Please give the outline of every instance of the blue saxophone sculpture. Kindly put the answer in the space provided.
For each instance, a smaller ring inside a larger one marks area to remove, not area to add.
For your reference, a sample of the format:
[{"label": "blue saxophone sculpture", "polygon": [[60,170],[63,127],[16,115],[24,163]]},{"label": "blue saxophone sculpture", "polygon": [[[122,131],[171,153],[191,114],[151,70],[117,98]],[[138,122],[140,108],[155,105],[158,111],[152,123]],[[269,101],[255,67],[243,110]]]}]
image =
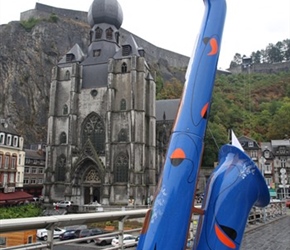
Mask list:
[{"label": "blue saxophone sculpture", "polygon": [[228,250],[233,249],[238,250],[241,244],[245,228],[248,218],[252,206],[263,207],[269,204],[270,198],[268,188],[260,171],[251,159],[241,150],[237,147],[232,145],[225,145],[220,149],[219,156],[219,164],[211,175],[207,183],[206,192],[202,209],[206,212],[200,216],[198,228],[193,249],[204,250]]},{"label": "blue saxophone sculpture", "polygon": [[204,145],[204,138],[210,110],[210,106],[221,43],[226,11],[226,4],[225,0],[204,0],[205,10],[200,32],[193,55],[188,66],[184,88],[177,115],[171,136],[163,170],[162,175],[159,181],[158,188],[152,208],[148,213],[145,219],[137,249],[142,250],[180,250],[185,249],[187,240],[187,235],[191,219],[195,193]]}]

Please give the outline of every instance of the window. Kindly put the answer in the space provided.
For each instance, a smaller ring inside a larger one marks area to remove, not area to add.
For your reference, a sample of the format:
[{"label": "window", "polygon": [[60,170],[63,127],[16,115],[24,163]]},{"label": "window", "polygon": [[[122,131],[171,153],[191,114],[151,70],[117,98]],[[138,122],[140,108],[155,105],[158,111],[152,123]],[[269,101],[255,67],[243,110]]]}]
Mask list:
[{"label": "window", "polygon": [[7,137],[7,144],[5,145],[11,146],[12,140],[12,135],[8,134]]},{"label": "window", "polygon": [[131,53],[131,46],[129,45],[125,45],[123,46],[122,47],[122,56],[129,56]]},{"label": "window", "polygon": [[62,132],[60,135],[60,142],[61,144],[65,144],[67,141],[67,137],[65,132]]},{"label": "window", "polygon": [[72,62],[75,58],[74,54],[69,53],[71,54],[66,54],[66,62]]},{"label": "window", "polygon": [[65,80],[70,80],[70,74],[69,70],[67,70],[65,76]]},{"label": "window", "polygon": [[28,158],[25,159],[25,164],[29,164],[30,163],[30,159]]},{"label": "window", "polygon": [[29,184],[29,179],[24,179],[23,183],[25,184]]},{"label": "window", "polygon": [[38,182],[38,184],[43,184],[43,179],[39,179]]},{"label": "window", "polygon": [[65,155],[61,155],[57,158],[56,169],[56,181],[65,181],[66,167],[66,159]]},{"label": "window", "polygon": [[4,173],[3,178],[3,185],[4,187],[7,183],[8,179],[8,174],[6,173]]},{"label": "window", "polygon": [[10,173],[9,178],[9,183],[14,183],[15,181],[15,174],[14,173]]},{"label": "window", "polygon": [[20,182],[20,172],[18,172],[17,175],[17,182]]},{"label": "window", "polygon": [[17,162],[17,158],[14,156],[12,156],[11,168],[14,169],[16,169]]},{"label": "window", "polygon": [[25,167],[24,172],[26,174],[30,173],[30,168],[29,167]]},{"label": "window", "polygon": [[101,28],[97,27],[95,30],[95,39],[101,39],[103,31]]},{"label": "window", "polygon": [[10,157],[11,156],[5,155],[5,163],[4,168],[7,169],[8,169],[9,165]]},{"label": "window", "polygon": [[284,146],[279,148],[279,153],[281,154],[285,154],[286,152],[286,148]]},{"label": "window", "polygon": [[115,182],[128,182],[128,172],[129,162],[128,158],[125,154],[121,154],[119,155],[118,155],[115,161],[115,168],[116,168],[114,172],[114,178]]},{"label": "window", "polygon": [[36,184],[36,179],[31,179],[31,183],[30,181],[31,184]]},{"label": "window", "polygon": [[122,63],[121,72],[123,73],[127,73],[127,65],[124,61],[124,63]]},{"label": "window", "polygon": [[5,140],[5,134],[4,133],[0,133],[0,144],[4,144]]},{"label": "window", "polygon": [[127,140],[127,133],[126,129],[121,129],[118,135],[118,140],[119,142],[123,141],[126,142]]},{"label": "window", "polygon": [[105,153],[105,127],[103,122],[101,118],[98,114],[92,113],[85,120],[83,124],[83,132],[82,130],[83,139],[82,137],[83,145],[89,140],[90,140],[92,144],[95,148],[98,154],[104,155]]},{"label": "window", "polygon": [[285,168],[286,166],[286,159],[285,158],[281,158],[280,160],[281,166],[281,168]]},{"label": "window", "polygon": [[126,100],[124,99],[122,99],[120,105],[120,110],[126,110]]},{"label": "window", "polygon": [[106,37],[108,40],[112,40],[113,38],[113,32],[112,28],[110,28],[106,30]]},{"label": "window", "polygon": [[68,113],[68,106],[65,104],[63,107],[63,115],[67,115]]},{"label": "window", "polygon": [[13,145],[14,147],[18,147],[18,138],[19,137],[15,136],[13,138]]},{"label": "window", "polygon": [[34,174],[36,174],[36,167],[32,167],[31,173]]},{"label": "window", "polygon": [[251,158],[257,158],[257,150],[251,150],[250,152]]},{"label": "window", "polygon": [[99,48],[98,50],[94,50],[93,53],[94,58],[95,57],[99,57],[101,55],[101,51]]},{"label": "window", "polygon": [[254,145],[253,141],[249,141],[248,144],[249,147],[254,147]]},{"label": "window", "polygon": [[39,174],[43,174],[44,173],[44,169],[43,168],[39,168],[38,171]]}]

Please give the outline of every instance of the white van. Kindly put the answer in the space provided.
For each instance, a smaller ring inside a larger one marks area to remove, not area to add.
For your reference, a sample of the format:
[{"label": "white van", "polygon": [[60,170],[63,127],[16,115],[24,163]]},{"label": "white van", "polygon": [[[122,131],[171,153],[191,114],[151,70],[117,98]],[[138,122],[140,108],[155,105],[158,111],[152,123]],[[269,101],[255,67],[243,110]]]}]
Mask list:
[{"label": "white van", "polygon": [[[37,232],[36,237],[37,235],[37,238],[41,240],[45,240],[46,242],[47,238],[47,229],[38,229]],[[53,238],[59,238],[59,235],[65,232],[67,230],[59,228],[56,228],[54,229]]]}]

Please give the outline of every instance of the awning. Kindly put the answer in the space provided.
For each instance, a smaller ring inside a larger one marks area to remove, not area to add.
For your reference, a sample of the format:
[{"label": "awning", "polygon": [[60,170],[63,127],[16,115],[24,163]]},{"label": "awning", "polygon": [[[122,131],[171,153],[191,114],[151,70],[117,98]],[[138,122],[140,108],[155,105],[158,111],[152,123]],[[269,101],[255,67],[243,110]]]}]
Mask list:
[{"label": "awning", "polygon": [[277,192],[273,189],[269,189],[270,197],[277,197]]},{"label": "awning", "polygon": [[0,202],[1,204],[6,203],[16,203],[21,201],[30,200],[34,197],[33,196],[25,192],[21,191],[15,191],[17,192],[7,193],[0,193]]}]

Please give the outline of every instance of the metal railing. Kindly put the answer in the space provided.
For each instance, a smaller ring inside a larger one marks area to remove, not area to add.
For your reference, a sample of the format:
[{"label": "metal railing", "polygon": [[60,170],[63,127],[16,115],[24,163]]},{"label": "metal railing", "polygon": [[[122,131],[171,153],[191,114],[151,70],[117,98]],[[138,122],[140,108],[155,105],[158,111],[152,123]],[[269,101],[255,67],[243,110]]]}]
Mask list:
[{"label": "metal railing", "polygon": [[[53,249],[54,246],[87,240],[93,240],[101,235],[90,236],[85,238],[62,241],[54,241],[53,236],[54,227],[63,227],[107,221],[118,221],[118,230],[112,233],[102,234],[101,237],[116,235],[120,236],[120,247],[109,247],[107,250],[119,249],[123,249],[122,240],[124,232],[129,233],[141,231],[140,229],[124,230],[124,224],[126,220],[144,218],[148,210],[149,209],[137,209],[135,210],[103,212],[76,214],[72,214],[51,216],[35,217],[31,218],[9,219],[0,220],[0,233],[3,233],[19,231],[46,228],[48,237],[47,241],[19,246],[4,248],[6,250],[15,250],[49,249]],[[276,217],[283,215],[286,215],[286,209],[285,202],[272,202],[265,208],[261,208],[253,207],[248,218],[248,225],[254,224],[260,222],[264,223],[271,220]],[[195,234],[197,223],[199,216],[197,215],[193,215],[191,230],[192,237]]]}]

